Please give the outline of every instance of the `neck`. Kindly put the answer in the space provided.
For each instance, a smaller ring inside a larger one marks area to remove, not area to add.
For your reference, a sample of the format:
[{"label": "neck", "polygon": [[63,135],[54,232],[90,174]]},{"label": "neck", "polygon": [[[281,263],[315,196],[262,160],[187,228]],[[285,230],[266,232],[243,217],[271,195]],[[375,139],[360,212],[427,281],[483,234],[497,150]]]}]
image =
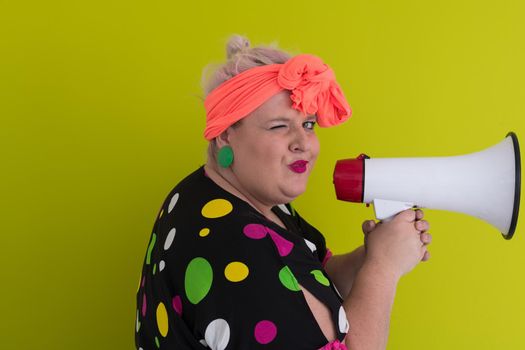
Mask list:
[{"label": "neck", "polygon": [[273,206],[264,204],[254,199],[248,194],[244,194],[239,185],[234,174],[230,168],[223,169],[218,167],[213,161],[208,160],[204,168],[205,168],[206,173],[217,185],[248,203],[255,209],[268,219],[277,222],[279,225],[284,226],[277,217],[271,210]]}]

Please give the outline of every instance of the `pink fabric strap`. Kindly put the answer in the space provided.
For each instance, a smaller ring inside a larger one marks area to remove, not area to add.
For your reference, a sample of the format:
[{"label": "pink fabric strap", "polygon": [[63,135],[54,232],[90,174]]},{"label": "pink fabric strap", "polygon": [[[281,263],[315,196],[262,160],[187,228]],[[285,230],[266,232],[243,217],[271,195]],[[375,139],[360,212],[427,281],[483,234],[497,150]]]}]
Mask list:
[{"label": "pink fabric strap", "polygon": [[290,98],[293,102],[292,107],[302,112],[306,115],[316,115],[318,123],[321,127],[327,127],[339,124],[347,120],[351,114],[351,109],[340,87],[336,81],[332,69],[316,56],[305,54],[294,56],[284,64],[275,64],[259,66],[247,70],[227,80],[212,91],[205,100],[204,104],[206,111],[206,127],[203,136],[208,140],[215,138],[233,124],[246,116],[274,95],[284,90],[291,90]]},{"label": "pink fabric strap", "polygon": [[321,350],[348,350],[348,349],[343,342],[342,344],[339,340],[335,340],[320,348],[318,349]]},{"label": "pink fabric strap", "polygon": [[325,258],[324,256],[322,263],[322,265],[324,268],[327,262],[333,255],[331,251],[327,247],[326,251]]}]

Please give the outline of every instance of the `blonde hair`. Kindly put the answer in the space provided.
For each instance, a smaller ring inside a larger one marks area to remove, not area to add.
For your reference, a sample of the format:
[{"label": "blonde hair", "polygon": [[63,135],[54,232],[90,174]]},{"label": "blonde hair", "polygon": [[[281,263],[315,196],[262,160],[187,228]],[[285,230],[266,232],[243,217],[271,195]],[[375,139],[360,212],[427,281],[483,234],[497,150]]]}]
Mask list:
[{"label": "blonde hair", "polygon": [[[250,42],[246,37],[239,35],[232,35],[229,39],[226,45],[226,51],[227,61],[219,65],[209,64],[203,70],[201,81],[201,86],[205,96],[222,83],[240,73],[253,67],[272,64],[283,64],[291,58],[290,54],[279,49],[275,43],[264,46],[251,47]],[[208,150],[208,157],[215,161],[218,150],[215,140],[210,140]],[[231,126],[236,127],[242,122],[240,121]]]},{"label": "blonde hair", "polygon": [[223,64],[218,66],[211,64],[204,68],[201,83],[205,97],[215,88],[225,81],[240,73],[253,67],[272,64],[280,64],[285,63],[292,55],[278,49],[274,43],[267,46],[262,46],[250,47],[250,42],[247,38],[240,35],[232,35],[227,42],[226,49],[227,61]]}]

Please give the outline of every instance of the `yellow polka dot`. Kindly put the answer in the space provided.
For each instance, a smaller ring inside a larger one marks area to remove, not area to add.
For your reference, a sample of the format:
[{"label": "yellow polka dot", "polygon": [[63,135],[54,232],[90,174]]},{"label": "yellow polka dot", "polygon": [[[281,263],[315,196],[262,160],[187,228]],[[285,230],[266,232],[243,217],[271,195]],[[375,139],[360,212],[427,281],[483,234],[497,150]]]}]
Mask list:
[{"label": "yellow polka dot", "polygon": [[214,199],[205,204],[202,210],[202,215],[207,218],[218,218],[226,215],[230,213],[233,209],[232,205],[228,200],[222,199]]},{"label": "yellow polka dot", "polygon": [[230,262],[226,267],[224,272],[227,279],[232,282],[239,282],[243,280],[247,277],[249,273],[249,269],[248,268],[244,263],[240,262]]},{"label": "yellow polka dot", "polygon": [[205,237],[210,233],[210,229],[208,228],[204,228],[200,230],[199,234],[200,235],[198,236]]},{"label": "yellow polka dot", "polygon": [[160,334],[164,337],[166,337],[168,330],[168,318],[167,311],[163,303],[161,301],[158,306],[156,312],[157,324]]},{"label": "yellow polka dot", "polygon": [[159,215],[159,220],[162,216],[163,214],[163,210],[162,208]]}]

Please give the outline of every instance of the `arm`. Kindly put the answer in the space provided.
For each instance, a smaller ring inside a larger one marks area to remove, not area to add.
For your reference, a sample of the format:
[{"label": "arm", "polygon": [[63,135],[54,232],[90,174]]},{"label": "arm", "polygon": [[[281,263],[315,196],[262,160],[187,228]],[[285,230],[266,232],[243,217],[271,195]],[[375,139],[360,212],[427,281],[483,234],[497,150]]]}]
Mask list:
[{"label": "arm", "polygon": [[334,255],[326,262],[325,269],[330,278],[334,283],[338,291],[340,292],[343,299],[347,297],[351,289],[355,279],[365,259],[365,246],[361,246],[353,251],[342,255]]},{"label": "arm", "polygon": [[357,275],[354,287],[349,295],[344,302],[343,306],[347,314],[351,329],[346,338],[346,344],[349,349],[363,350],[368,349],[372,350],[385,349],[388,337],[390,316],[399,276],[389,272],[378,264],[372,263],[367,261]]},{"label": "arm", "polygon": [[366,236],[367,251],[362,265],[354,279],[352,289],[343,303],[351,328],[345,340],[347,348],[355,350],[380,350],[386,348],[389,330],[390,316],[397,286],[399,279],[414,268],[420,261],[428,259],[428,253],[425,246],[430,242],[430,235],[423,233],[428,227],[428,223],[424,221],[417,222],[418,218],[422,218],[422,213],[415,212],[408,210],[397,215],[392,221],[378,225]]},{"label": "arm", "polygon": [[[351,289],[355,279],[365,260],[366,252],[366,239],[369,233],[373,231],[376,225],[376,224],[373,220],[369,220],[362,223],[362,229],[365,236],[365,245],[358,247],[353,251],[345,254],[332,256],[326,263],[325,270],[344,299],[347,297]],[[428,222],[422,220],[424,213],[419,209],[416,213],[416,229],[426,233],[429,227]],[[431,236],[425,233],[421,238],[422,242],[426,244],[430,243]],[[425,261],[429,259],[428,250],[422,260]]]}]

